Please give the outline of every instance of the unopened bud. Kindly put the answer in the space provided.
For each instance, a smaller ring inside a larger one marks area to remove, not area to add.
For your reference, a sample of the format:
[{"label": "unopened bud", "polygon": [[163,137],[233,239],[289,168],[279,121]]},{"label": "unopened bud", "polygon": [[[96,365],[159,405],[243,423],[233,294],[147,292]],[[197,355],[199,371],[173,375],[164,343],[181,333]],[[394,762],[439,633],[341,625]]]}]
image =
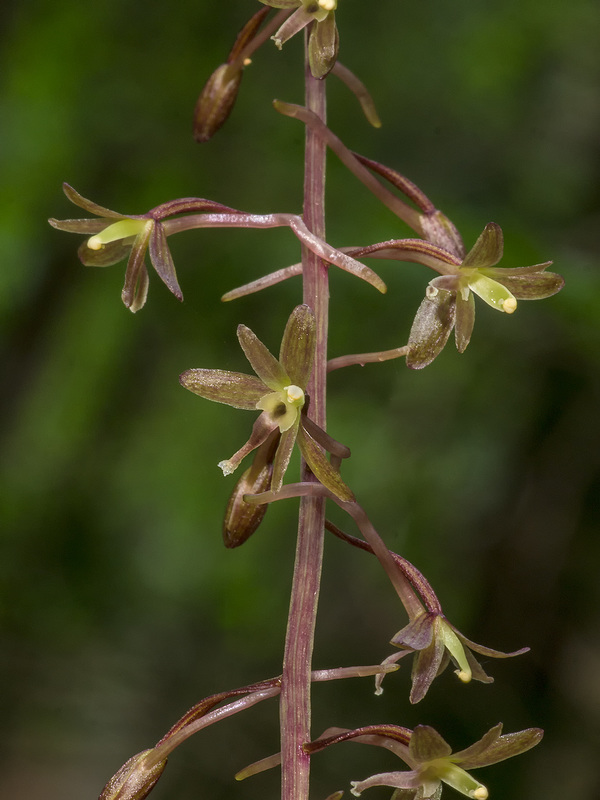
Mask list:
[{"label": "unopened bud", "polygon": [[98,800],[143,800],[149,794],[161,775],[167,762],[167,758],[157,763],[147,757],[154,751],[150,749],[141,752],[129,759],[110,780],[106,785],[100,795]]},{"label": "unopened bud", "polygon": [[240,546],[254,533],[262,521],[266,513],[268,504],[252,504],[245,502],[243,498],[245,494],[256,494],[269,489],[273,471],[273,463],[266,463],[253,480],[251,472],[256,472],[253,467],[246,470],[239,479],[229,500],[225,515],[223,527],[223,537],[225,546],[230,549]]},{"label": "unopened bud", "polygon": [[206,142],[215,134],[224,123],[233,109],[237,96],[242,77],[243,66],[226,63],[218,67],[213,73],[207,82],[196,104],[194,120],[194,137],[197,142]]}]

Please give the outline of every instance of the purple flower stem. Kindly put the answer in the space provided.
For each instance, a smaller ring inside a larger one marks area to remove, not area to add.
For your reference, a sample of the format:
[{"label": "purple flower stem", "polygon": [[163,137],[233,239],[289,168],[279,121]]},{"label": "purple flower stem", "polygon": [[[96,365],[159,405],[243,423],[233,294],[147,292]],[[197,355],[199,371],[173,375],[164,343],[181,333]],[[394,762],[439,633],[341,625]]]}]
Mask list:
[{"label": "purple flower stem", "polygon": [[[325,513],[325,497],[307,496],[302,498],[300,506],[297,545],[284,654],[280,708],[282,768],[282,800],[309,800],[309,785],[310,758],[303,748],[303,744],[311,740],[311,664],[322,567]],[[302,250],[303,278],[303,301],[313,309],[316,321],[316,353],[314,366],[308,389],[311,400],[310,417],[324,430],[326,422],[326,402],[328,303],[329,297],[327,265],[313,252],[303,245]],[[322,240],[325,236],[324,196],[325,186],[325,144],[311,129],[307,128],[305,142],[304,219],[307,228]],[[325,81],[314,80],[305,58],[305,105],[325,122],[326,110]],[[315,480],[303,464],[304,480]]]}]

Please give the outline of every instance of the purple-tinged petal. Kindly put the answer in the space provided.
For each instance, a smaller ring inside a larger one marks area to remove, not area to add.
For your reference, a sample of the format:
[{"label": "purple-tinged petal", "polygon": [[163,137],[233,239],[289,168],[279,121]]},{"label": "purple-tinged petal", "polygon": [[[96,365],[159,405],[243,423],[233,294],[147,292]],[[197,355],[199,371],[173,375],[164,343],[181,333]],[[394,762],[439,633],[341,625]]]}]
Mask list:
[{"label": "purple-tinged petal", "polygon": [[470,341],[474,325],[475,317],[475,305],[473,293],[469,291],[467,300],[463,299],[462,293],[458,292],[456,296],[456,307],[455,336],[456,346],[459,353],[463,353],[466,349]]},{"label": "purple-tinged petal", "polygon": [[174,264],[163,226],[160,222],[155,222],[152,228],[149,244],[150,259],[158,275],[172,293],[182,302],[183,296],[177,278]]},{"label": "purple-tinged petal", "polygon": [[181,385],[198,395],[209,400],[229,405],[233,407],[245,410],[255,410],[257,401],[267,392],[264,384],[256,377],[234,372],[209,369],[190,369],[181,374],[180,379]]},{"label": "purple-tinged petal", "polygon": [[535,727],[518,732],[499,736],[485,751],[464,757],[470,748],[454,755],[461,756],[460,764],[463,768],[469,769],[488,766],[520,754],[536,746],[543,737],[543,730]]},{"label": "purple-tinged petal", "polygon": [[432,362],[442,350],[447,342],[455,322],[456,308],[456,298],[454,293],[439,291],[432,297],[425,296],[418,310],[409,337],[409,350],[406,360],[407,366],[413,369],[419,369],[423,368]]},{"label": "purple-tinged petal", "polygon": [[286,325],[281,344],[280,353],[280,365],[290,378],[291,383],[305,389],[308,383],[312,369],[315,351],[316,325],[313,310],[307,305],[299,305],[292,312]]},{"label": "purple-tinged petal", "polygon": [[426,648],[418,652],[413,663],[412,676],[412,685],[409,699],[412,704],[416,704],[422,700],[426,694],[438,673],[443,657],[445,648],[442,640],[438,637],[434,637],[431,644]]},{"label": "purple-tinged petal", "polygon": [[431,644],[434,631],[434,624],[436,616],[433,614],[423,613],[398,632],[392,639],[391,643],[398,647],[405,647],[415,651],[423,650]]},{"label": "purple-tinged petal", "polygon": [[418,725],[414,730],[409,743],[409,753],[412,759],[419,764],[441,758],[445,758],[451,755],[452,749],[448,743],[432,727],[425,725]]},{"label": "purple-tinged petal", "polygon": [[272,491],[279,491],[282,485],[284,476],[287,470],[297,435],[300,422],[300,415],[298,415],[295,423],[282,434],[276,453],[273,466],[273,474],[271,486]]},{"label": "purple-tinged petal", "polygon": [[303,29],[316,18],[315,14],[306,10],[305,6],[301,6],[289,17],[287,18],[275,34],[271,37],[279,50],[283,45],[292,37]]},{"label": "purple-tinged petal", "polygon": [[141,218],[134,215],[124,215],[101,206],[86,198],[81,195],[72,187],[68,183],[63,183],[63,190],[68,199],[77,206],[97,216],[112,219],[122,219],[128,216],[132,218]]},{"label": "purple-tinged petal", "polygon": [[277,425],[267,413],[261,413],[254,423],[250,437],[244,445],[232,456],[228,459],[222,460],[218,465],[223,472],[224,476],[232,474],[237,468],[245,456],[264,443],[273,432],[277,429]]},{"label": "purple-tinged petal", "polygon": [[492,267],[500,261],[503,255],[503,236],[501,227],[495,223],[488,223],[476,241],[472,249],[468,252],[463,261],[463,267],[474,268],[481,268]]},{"label": "purple-tinged petal", "polygon": [[98,267],[103,267],[110,266],[123,260],[130,255],[133,243],[136,240],[131,238],[127,240],[117,240],[109,243],[100,248],[95,250],[88,247],[87,240],[80,245],[78,249],[78,256],[80,260],[85,266]]},{"label": "purple-tinged petal", "polygon": [[239,325],[237,331],[238,339],[247,359],[258,376],[266,386],[275,391],[280,391],[286,386],[292,383],[284,368],[252,331],[246,325]]},{"label": "purple-tinged petal", "polygon": [[[358,796],[366,789],[376,786],[386,786],[403,789],[418,789],[424,782],[420,776],[418,771],[400,771],[394,772],[376,774],[362,781],[351,781],[352,788],[351,791],[353,795]],[[440,782],[436,780],[434,782],[436,786]],[[427,797],[432,796],[428,793]]]},{"label": "purple-tinged petal", "polygon": [[[387,657],[381,662],[381,666],[385,666],[398,663],[397,662],[402,658],[413,653],[413,650],[403,650]],[[386,673],[381,673],[375,676],[375,694],[379,696],[383,693],[382,683]]]},{"label": "purple-tinged petal", "polygon": [[[143,230],[135,239],[132,246],[126,270],[125,279],[121,297],[124,304],[129,308],[133,305],[137,287],[141,271],[145,268],[144,261],[151,232],[151,226],[147,226]],[[107,247],[110,245],[105,245],[102,247]]]}]

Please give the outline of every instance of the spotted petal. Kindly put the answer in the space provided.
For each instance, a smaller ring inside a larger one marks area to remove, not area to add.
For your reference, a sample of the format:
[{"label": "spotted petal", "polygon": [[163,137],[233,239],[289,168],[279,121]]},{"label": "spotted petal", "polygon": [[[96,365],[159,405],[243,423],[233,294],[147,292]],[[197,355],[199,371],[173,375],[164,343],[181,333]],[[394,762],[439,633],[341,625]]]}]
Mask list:
[{"label": "spotted petal", "polygon": [[209,400],[229,405],[236,408],[247,410],[255,410],[257,401],[266,394],[265,385],[256,377],[234,372],[209,369],[190,369],[181,374],[180,379],[181,385],[198,395]]}]

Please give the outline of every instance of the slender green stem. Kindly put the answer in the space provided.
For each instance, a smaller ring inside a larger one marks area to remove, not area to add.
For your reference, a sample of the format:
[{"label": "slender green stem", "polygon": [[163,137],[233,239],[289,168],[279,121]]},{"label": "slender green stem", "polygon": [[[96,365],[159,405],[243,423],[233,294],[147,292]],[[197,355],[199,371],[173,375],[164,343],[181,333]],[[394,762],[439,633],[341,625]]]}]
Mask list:
[{"label": "slender green stem", "polygon": [[[284,656],[280,710],[282,765],[282,800],[309,800],[309,757],[301,745],[310,740],[311,706],[310,675],[322,564],[325,512],[325,499],[321,497],[305,497],[301,499],[296,555]],[[325,428],[326,405],[328,303],[329,298],[327,265],[303,245],[302,251],[303,275],[303,299],[314,311],[317,329],[315,365],[308,389],[310,397],[309,415],[320,427]],[[309,230],[321,238],[325,236],[324,202],[325,178],[325,144],[315,133],[307,127],[305,149],[304,222]],[[326,111],[325,81],[314,80],[306,63],[305,68],[305,101],[308,108],[325,122]],[[310,480],[312,476],[305,474],[305,479]]]}]

